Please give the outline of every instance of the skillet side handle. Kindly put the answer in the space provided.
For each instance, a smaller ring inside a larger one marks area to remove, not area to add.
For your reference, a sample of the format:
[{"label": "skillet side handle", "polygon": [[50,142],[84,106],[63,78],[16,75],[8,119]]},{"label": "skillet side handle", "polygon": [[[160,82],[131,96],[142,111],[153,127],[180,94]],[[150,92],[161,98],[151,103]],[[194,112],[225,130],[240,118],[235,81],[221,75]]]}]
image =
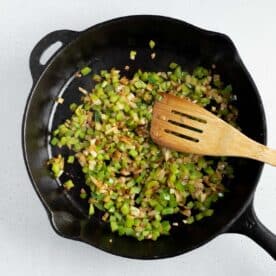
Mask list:
[{"label": "skillet side handle", "polygon": [[274,260],[276,260],[276,235],[274,234],[263,225],[257,217],[254,208],[252,201],[245,211],[241,216],[227,232],[238,233],[248,236],[258,244],[271,255]]},{"label": "skillet side handle", "polygon": [[[35,46],[31,52],[30,57],[29,64],[31,73],[33,80],[34,84],[37,81],[43,71],[58,51],[68,44],[77,37],[78,33],[79,32],[68,30],[59,30],[50,33],[43,37]],[[56,43],[57,42],[61,42],[61,47],[52,55],[44,65],[40,63],[40,59],[43,53],[52,45]]]}]

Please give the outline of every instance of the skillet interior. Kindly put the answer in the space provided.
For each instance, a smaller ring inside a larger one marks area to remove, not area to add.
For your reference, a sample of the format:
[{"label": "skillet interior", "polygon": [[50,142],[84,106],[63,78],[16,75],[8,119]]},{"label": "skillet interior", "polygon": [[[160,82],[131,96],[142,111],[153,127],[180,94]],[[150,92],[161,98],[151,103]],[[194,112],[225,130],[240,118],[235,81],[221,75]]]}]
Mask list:
[{"label": "skillet interior", "polygon": [[[54,104],[54,100],[63,89],[65,101],[63,105],[59,105],[53,115],[53,121],[50,127],[54,128],[70,114],[67,103],[79,101],[81,96],[77,89],[78,85],[92,86],[91,80],[87,78],[69,81],[73,74],[85,65],[90,64],[94,72],[115,67],[122,70],[126,64],[131,66],[130,74],[138,69],[158,71],[167,70],[168,64],[172,61],[179,63],[185,70],[191,70],[198,64],[208,67],[213,63],[217,65],[217,69],[226,83],[231,83],[237,94],[237,104],[239,111],[239,124],[245,134],[261,143],[265,143],[265,124],[262,105],[256,88],[250,76],[242,64],[234,45],[228,37],[220,34],[204,31],[183,22],[173,19],[155,16],[133,16],[113,20],[95,26],[81,33],[79,37],[59,52],[48,66],[33,89],[27,105],[23,130],[23,144],[26,163],[34,186],[49,213],[54,228],[60,235],[86,242],[99,248],[117,255],[135,258],[159,258],[173,256],[191,250],[208,241],[220,233],[226,231],[232,222],[245,206],[253,195],[262,167],[261,163],[255,161],[242,159],[232,159],[231,161],[235,167],[235,179],[229,183],[230,191],[223,200],[218,202],[214,216],[189,226],[183,224],[179,227],[174,227],[170,236],[160,237],[157,242],[147,241],[139,242],[131,238],[118,236],[110,232],[108,226],[102,223],[99,214],[89,220],[86,214],[86,207],[79,198],[79,194],[72,192],[64,192],[56,181],[51,178],[45,164],[49,157],[47,147],[48,128]],[[84,183],[79,166],[68,167],[67,171],[72,174],[78,186]],[[155,60],[150,59],[150,50],[147,43],[151,39],[157,42],[156,50],[157,56]],[[135,62],[129,60],[129,52],[132,48],[138,52]]]}]

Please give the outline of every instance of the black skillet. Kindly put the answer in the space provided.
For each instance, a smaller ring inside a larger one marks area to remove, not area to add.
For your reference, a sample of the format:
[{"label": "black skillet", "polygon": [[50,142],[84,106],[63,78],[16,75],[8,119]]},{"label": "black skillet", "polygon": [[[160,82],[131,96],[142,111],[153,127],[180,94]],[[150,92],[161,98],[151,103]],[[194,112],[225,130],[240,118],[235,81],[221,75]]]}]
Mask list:
[{"label": "black skillet", "polygon": [[[222,76],[226,83],[231,83],[237,94],[237,106],[239,110],[239,124],[245,134],[261,143],[266,144],[266,125],[263,107],[257,88],[243,64],[233,43],[226,35],[203,30],[179,20],[159,16],[143,15],[123,17],[99,24],[81,32],[63,30],[52,32],[39,41],[32,51],[30,58],[30,66],[33,83],[24,114],[22,132],[24,158],[29,175],[35,189],[45,207],[54,230],[60,235],[64,237],[85,242],[110,253],[126,257],[142,259],[154,259],[175,256],[197,248],[223,233],[239,233],[249,236],[267,251],[272,257],[276,259],[276,236],[263,226],[256,216],[253,207],[254,194],[263,166],[260,162],[244,159],[230,159],[235,169],[235,178],[227,184],[230,190],[225,197],[217,203],[214,216],[189,226],[181,223],[179,227],[174,227],[170,236],[164,236],[155,241],[145,241],[139,242],[132,238],[119,236],[111,232],[106,224],[102,222],[98,213],[90,220],[87,215],[87,207],[79,197],[79,188],[84,182],[78,163],[66,168],[66,173],[62,177],[61,182],[71,177],[78,186],[73,192],[65,192],[57,181],[52,179],[45,164],[50,152],[57,155],[57,149],[48,148],[48,132],[53,129],[70,114],[68,104],[80,100],[80,95],[77,91],[78,86],[92,86],[90,77],[78,79],[71,78],[77,70],[88,64],[92,67],[94,72],[115,67],[122,70],[126,64],[131,68],[129,74],[139,69],[159,71],[167,69],[168,64],[172,61],[179,63],[188,71],[200,64],[210,68],[212,64],[217,64],[217,70]],[[44,66],[40,62],[40,57],[47,48],[58,41],[62,42],[62,46]],[[150,49],[148,45],[150,38],[157,42],[155,51],[157,55],[154,61],[150,59]],[[62,92],[66,102],[55,109],[54,99]],[[135,62],[129,60],[129,52],[132,48],[138,52]]]}]

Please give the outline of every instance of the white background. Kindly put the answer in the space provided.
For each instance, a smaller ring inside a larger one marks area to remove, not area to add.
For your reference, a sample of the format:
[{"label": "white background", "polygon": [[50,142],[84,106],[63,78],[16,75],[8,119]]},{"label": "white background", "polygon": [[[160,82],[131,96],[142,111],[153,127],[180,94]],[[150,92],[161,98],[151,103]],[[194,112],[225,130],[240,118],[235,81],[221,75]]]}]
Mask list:
[{"label": "white background", "polygon": [[[214,276],[219,275],[276,275],[276,264],[266,252],[245,236],[230,234],[222,235],[199,249],[187,254],[173,258],[155,261],[147,261],[131,260],[110,255],[84,244],[60,238],[51,228],[44,210],[29,181],[23,161],[21,149],[21,120],[26,99],[32,84],[28,63],[30,51],[41,37],[54,30],[63,29],[82,30],[99,22],[120,16],[134,14],[159,14],[178,18],[204,28],[225,33],[231,37],[236,45],[262,96],[266,112],[269,134],[268,144],[276,149],[276,90],[275,86],[276,74],[276,1],[224,1],[220,0],[214,1],[177,1],[123,0],[119,1],[93,0],[72,1],[68,0],[48,0],[40,1],[0,0],[0,122],[1,128],[0,143],[1,147],[0,162],[0,275],[99,275],[103,276],[132,275],[210,275]],[[276,169],[266,165],[256,193],[255,205],[257,214],[266,226],[276,233]]]}]

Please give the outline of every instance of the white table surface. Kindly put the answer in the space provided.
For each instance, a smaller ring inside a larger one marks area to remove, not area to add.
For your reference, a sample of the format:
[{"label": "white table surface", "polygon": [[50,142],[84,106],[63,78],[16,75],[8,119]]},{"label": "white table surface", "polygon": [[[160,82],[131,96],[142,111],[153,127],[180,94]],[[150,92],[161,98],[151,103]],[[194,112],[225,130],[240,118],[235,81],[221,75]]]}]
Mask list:
[{"label": "white table surface", "polygon": [[[276,91],[275,87],[276,73],[276,1],[245,1],[198,1],[176,1],[124,0],[118,1],[104,0],[60,1],[52,0],[42,1],[0,0],[0,120],[1,129],[0,182],[1,192],[0,209],[0,275],[90,275],[112,276],[137,275],[232,275],[276,275],[276,264],[266,252],[247,237],[235,234],[223,234],[206,245],[190,253],[173,258],[155,261],[146,261],[134,260],[113,256],[85,244],[64,239],[56,235],[49,224],[46,214],[28,178],[22,156],[21,145],[21,122],[26,99],[32,84],[28,64],[30,51],[41,37],[54,30],[63,29],[82,30],[99,22],[120,16],[134,14],[159,14],[178,18],[204,28],[225,33],[231,37],[236,45],[261,94],[265,107],[269,132],[268,137],[268,144],[276,149]],[[255,205],[257,214],[263,223],[276,234],[276,169],[266,165],[256,192]]]}]

